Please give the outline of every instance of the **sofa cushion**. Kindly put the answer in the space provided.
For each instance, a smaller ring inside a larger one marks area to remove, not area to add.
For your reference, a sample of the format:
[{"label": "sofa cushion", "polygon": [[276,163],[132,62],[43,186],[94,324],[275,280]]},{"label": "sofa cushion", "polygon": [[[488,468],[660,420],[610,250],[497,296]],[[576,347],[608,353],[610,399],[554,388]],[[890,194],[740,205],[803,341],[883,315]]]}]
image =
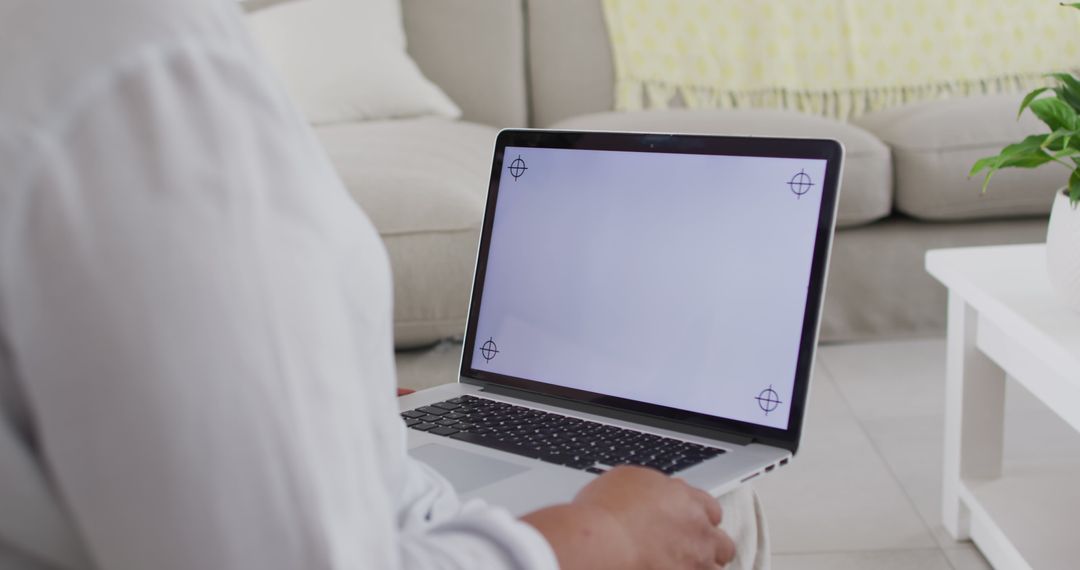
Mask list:
[{"label": "sofa cushion", "polygon": [[1020,95],[1004,95],[961,98],[912,104],[862,116],[855,123],[873,133],[892,148],[894,160],[896,209],[914,217],[929,220],[959,220],[999,217],[1017,217],[1049,213],[1055,189],[1064,185],[1067,179],[1067,169],[1053,164],[1030,170],[1008,169],[995,174],[986,193],[981,192],[983,176],[968,177],[971,166],[979,158],[997,153],[1003,147],[1034,133],[1049,131],[1027,112],[1017,121]]},{"label": "sofa cushion", "polygon": [[833,243],[820,332],[820,342],[849,342],[921,336],[941,336],[945,333],[947,310],[947,289],[925,271],[925,255],[929,249],[1027,243],[1045,240],[1048,221],[1044,218],[997,220],[975,220],[963,223],[938,223],[915,220],[901,216],[894,216],[877,223],[837,233]]},{"label": "sofa cushion", "polygon": [[317,128],[316,132],[345,184],[381,234],[387,249],[394,277],[395,344],[398,348],[424,345],[463,334],[480,227],[490,171],[490,161],[496,130],[490,127],[436,118],[342,124]]},{"label": "sofa cushion", "polygon": [[587,115],[558,122],[552,127],[573,130],[586,129],[644,131],[737,135],[807,137],[835,138],[847,148],[837,218],[838,227],[845,227],[867,223],[885,217],[890,213],[892,198],[891,191],[892,181],[891,166],[888,148],[873,136],[860,128],[824,118],[787,111],[765,110],[661,110],[626,113],[612,112]]},{"label": "sofa cushion", "polygon": [[317,124],[431,115],[458,117],[462,112],[438,87],[423,76],[415,62],[406,54],[400,0],[305,0],[280,3],[249,13],[247,20],[254,41],[279,76],[285,89],[310,122]]},{"label": "sofa cushion", "polygon": [[525,127],[528,122],[524,10],[522,3],[503,0],[402,0],[402,6],[408,51],[424,74],[443,89],[463,111],[463,119],[500,127]]}]

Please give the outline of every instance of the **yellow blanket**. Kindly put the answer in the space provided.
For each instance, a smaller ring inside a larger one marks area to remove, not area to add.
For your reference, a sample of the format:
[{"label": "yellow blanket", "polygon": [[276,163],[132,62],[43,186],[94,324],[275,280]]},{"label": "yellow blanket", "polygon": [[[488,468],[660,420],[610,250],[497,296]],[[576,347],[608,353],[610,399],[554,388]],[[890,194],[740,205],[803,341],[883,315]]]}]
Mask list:
[{"label": "yellow blanket", "polygon": [[683,105],[693,108],[767,107],[792,109],[843,119],[898,104],[955,95],[1015,92],[1046,84],[1045,72],[1080,69],[1080,10],[1060,7],[1057,0],[602,0],[613,50],[616,76],[615,108],[625,110]]}]

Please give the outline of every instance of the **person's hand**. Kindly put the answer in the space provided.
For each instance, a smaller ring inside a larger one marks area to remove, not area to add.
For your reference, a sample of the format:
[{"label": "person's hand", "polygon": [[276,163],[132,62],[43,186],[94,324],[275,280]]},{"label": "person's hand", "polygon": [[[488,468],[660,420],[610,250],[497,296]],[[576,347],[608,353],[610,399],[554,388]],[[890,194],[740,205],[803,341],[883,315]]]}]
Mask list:
[{"label": "person's hand", "polygon": [[734,558],[734,545],[730,537],[718,528],[722,515],[718,502],[705,492],[692,487],[680,479],[669,478],[656,471],[634,467],[618,467],[587,485],[569,505],[542,510],[526,516],[524,520],[537,528],[551,542],[563,570],[578,568],[619,568],[649,570],[686,569],[718,569]]},{"label": "person's hand", "polygon": [[715,568],[727,564],[734,556],[734,543],[719,527],[722,517],[721,506],[712,496],[680,479],[669,478],[654,470],[634,467],[618,467],[584,487],[573,503],[597,506],[609,512],[625,533],[629,546],[635,554],[635,568],[652,569],[687,568]]}]

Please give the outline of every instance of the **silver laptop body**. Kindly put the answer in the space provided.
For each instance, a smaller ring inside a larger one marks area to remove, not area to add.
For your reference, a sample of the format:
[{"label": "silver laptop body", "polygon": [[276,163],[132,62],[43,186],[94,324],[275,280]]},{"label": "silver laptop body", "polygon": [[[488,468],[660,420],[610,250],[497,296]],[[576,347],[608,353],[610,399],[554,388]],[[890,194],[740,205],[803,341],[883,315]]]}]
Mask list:
[{"label": "silver laptop body", "polygon": [[398,398],[411,455],[441,472],[464,497],[481,497],[518,515],[570,500],[583,486],[614,465],[627,463],[655,468],[718,495],[788,463],[798,448],[812,369],[842,167],[843,147],[834,140],[727,137],[665,134],[505,130],[497,138],[458,381]]}]

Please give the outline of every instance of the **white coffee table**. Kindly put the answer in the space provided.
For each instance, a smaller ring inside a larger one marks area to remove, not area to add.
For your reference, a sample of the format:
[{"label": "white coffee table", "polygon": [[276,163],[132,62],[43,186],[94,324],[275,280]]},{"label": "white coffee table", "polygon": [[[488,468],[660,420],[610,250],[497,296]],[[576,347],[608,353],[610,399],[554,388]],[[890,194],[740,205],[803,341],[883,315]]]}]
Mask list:
[{"label": "white coffee table", "polygon": [[945,404],[944,525],[956,540],[971,538],[995,568],[1080,568],[1080,473],[1044,472],[1015,477],[1001,474],[1006,374],[1020,383],[1071,426],[1080,432],[1080,313],[1071,310],[1057,299],[1046,276],[1043,244],[934,250],[926,254],[926,270],[948,288],[948,326]]}]

